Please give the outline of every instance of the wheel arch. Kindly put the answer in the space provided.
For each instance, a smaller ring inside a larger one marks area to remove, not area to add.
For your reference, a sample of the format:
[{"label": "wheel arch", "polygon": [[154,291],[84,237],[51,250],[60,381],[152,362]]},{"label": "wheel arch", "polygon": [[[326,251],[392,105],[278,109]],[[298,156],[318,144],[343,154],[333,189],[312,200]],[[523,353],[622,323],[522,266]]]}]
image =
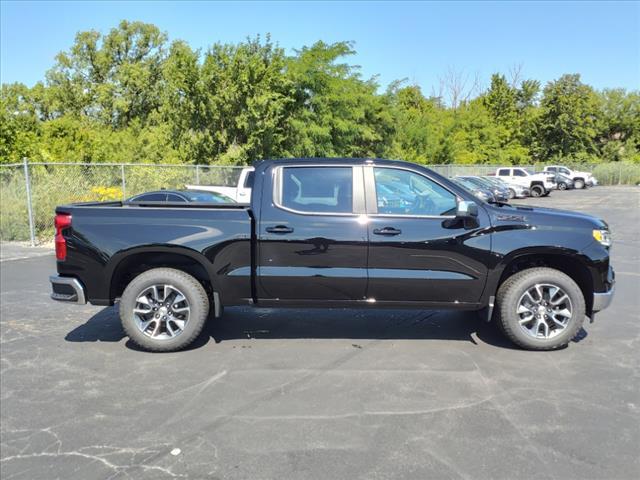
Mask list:
[{"label": "wheel arch", "polygon": [[202,284],[209,295],[217,290],[211,270],[211,264],[203,255],[196,251],[185,247],[165,246],[154,246],[152,247],[141,247],[121,252],[113,256],[110,262],[105,268],[105,273],[109,286],[109,300],[113,301],[120,296],[128,284],[138,275],[154,268],[173,268],[190,274]]},{"label": "wheel arch", "polygon": [[591,314],[593,303],[593,293],[594,289],[592,276],[585,262],[581,259],[578,251],[561,248],[545,248],[528,248],[516,251],[504,257],[495,270],[489,286],[487,296],[496,296],[499,288],[509,277],[525,269],[539,267],[546,267],[558,270],[566,274],[576,282],[583,294],[587,310],[587,314]]}]

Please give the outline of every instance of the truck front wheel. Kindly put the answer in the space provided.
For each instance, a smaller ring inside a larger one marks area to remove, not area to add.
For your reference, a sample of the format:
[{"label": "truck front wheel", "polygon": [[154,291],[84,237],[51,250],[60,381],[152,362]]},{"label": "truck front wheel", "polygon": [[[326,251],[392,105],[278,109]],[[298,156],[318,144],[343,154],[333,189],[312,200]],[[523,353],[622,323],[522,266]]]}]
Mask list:
[{"label": "truck front wheel", "polygon": [[584,180],[580,178],[576,178],[575,180],[574,178],[574,187],[577,189],[582,189],[586,188],[585,182]]},{"label": "truck front wheel", "polygon": [[120,301],[120,316],[123,328],[132,341],[144,349],[151,351],[173,351],[185,348],[200,334],[209,313],[209,299],[202,285],[192,276],[182,271],[169,268],[155,268],[147,271],[134,278],[125,289]]},{"label": "truck front wheel", "polygon": [[585,301],[582,292],[576,283],[567,275],[557,270],[549,268],[531,268],[519,272],[508,278],[500,287],[497,295],[498,319],[502,329],[508,338],[521,347],[531,350],[553,350],[567,345],[577,334],[581,328],[585,317]]}]

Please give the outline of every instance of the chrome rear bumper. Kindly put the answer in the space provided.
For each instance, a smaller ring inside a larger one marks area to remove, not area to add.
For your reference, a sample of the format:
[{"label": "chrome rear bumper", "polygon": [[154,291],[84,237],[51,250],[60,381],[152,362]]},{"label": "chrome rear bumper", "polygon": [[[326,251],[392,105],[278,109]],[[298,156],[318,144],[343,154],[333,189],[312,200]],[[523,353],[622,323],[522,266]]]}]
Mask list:
[{"label": "chrome rear bumper", "polygon": [[58,301],[69,302],[80,304],[86,304],[86,298],[84,288],[80,281],[72,277],[63,277],[56,275],[49,277],[49,279],[52,285],[51,299]]}]

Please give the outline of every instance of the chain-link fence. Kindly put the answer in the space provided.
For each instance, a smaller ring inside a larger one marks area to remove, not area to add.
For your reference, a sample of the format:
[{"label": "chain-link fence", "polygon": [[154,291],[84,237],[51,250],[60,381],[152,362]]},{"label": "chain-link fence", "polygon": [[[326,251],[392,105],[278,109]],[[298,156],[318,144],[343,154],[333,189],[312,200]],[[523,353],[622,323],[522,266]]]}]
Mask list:
[{"label": "chain-link fence", "polygon": [[[143,192],[164,189],[184,189],[186,185],[237,186],[242,167],[144,164],[81,164],[59,163],[30,163],[26,161],[22,164],[0,165],[0,239],[4,241],[16,240],[36,242],[47,241],[53,237],[53,213],[56,206],[76,202],[122,200]],[[592,172],[602,185],[640,183],[640,164],[609,163],[593,165],[576,165],[574,169]],[[486,175],[495,172],[497,166],[487,165],[428,165],[432,169],[448,178],[458,175]],[[540,171],[542,166],[523,166],[533,171]]]},{"label": "chain-link fence", "polygon": [[53,235],[53,213],[56,206],[76,202],[122,200],[144,192],[163,189],[185,189],[186,185],[236,186],[243,167],[140,164],[80,164],[58,163],[26,163],[0,166],[0,239],[4,241],[16,240],[36,242],[50,240]]}]

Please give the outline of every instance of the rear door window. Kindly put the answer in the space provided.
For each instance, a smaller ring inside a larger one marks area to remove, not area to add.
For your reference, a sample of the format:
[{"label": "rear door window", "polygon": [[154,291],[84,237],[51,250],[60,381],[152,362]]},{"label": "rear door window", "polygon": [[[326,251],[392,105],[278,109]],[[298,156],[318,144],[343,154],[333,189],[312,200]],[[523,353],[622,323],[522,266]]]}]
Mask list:
[{"label": "rear door window", "polygon": [[172,202],[186,202],[185,198],[175,194],[167,194],[167,201]]},{"label": "rear door window", "polygon": [[133,198],[132,201],[138,202],[145,201],[166,201],[167,194],[163,193],[151,193],[149,194],[143,194]]},{"label": "rear door window", "polygon": [[499,169],[498,171],[498,175],[501,176],[509,176],[510,174],[510,169]]},{"label": "rear door window", "polygon": [[353,175],[351,167],[283,167],[281,174],[281,189],[279,197],[280,206],[292,210],[303,213],[339,213],[344,214],[353,212]]}]

